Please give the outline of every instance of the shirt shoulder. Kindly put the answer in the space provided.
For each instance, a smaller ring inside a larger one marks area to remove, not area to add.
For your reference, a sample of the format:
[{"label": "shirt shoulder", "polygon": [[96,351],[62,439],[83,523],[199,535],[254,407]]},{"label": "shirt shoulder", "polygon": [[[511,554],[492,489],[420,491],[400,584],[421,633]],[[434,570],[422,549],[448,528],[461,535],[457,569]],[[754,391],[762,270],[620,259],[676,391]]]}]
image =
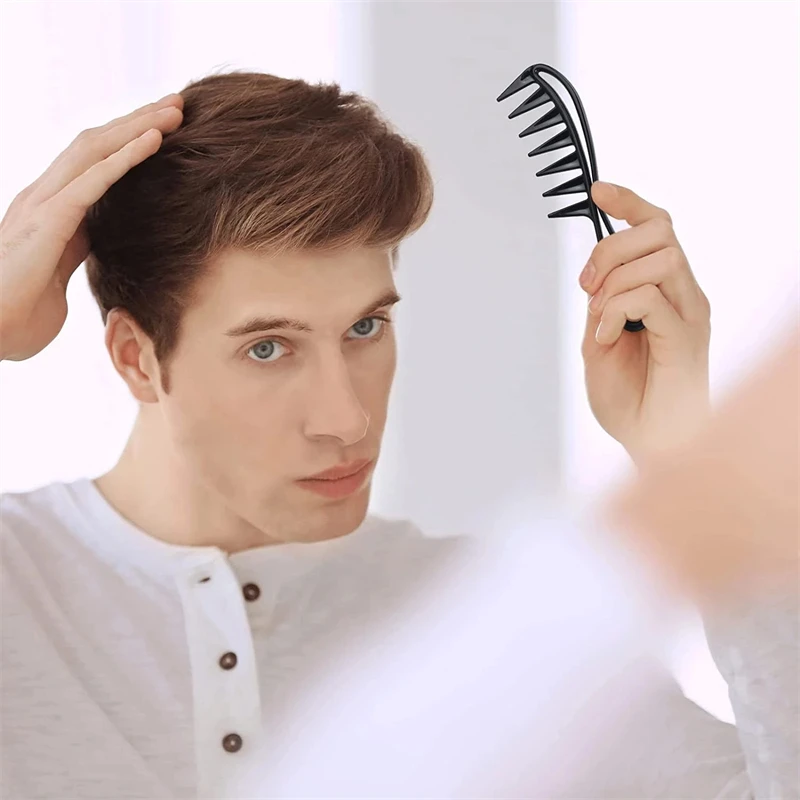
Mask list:
[{"label": "shirt shoulder", "polygon": [[0,568],[6,577],[13,577],[15,582],[58,576],[66,564],[73,564],[85,562],[89,547],[80,533],[86,527],[81,517],[76,491],[78,483],[54,482],[25,491],[0,493],[0,545],[2,549]]},{"label": "shirt shoulder", "polygon": [[56,527],[67,527],[75,511],[65,483],[53,482],[27,491],[3,492],[0,496],[0,527],[4,546],[12,541],[33,544],[38,542]]}]

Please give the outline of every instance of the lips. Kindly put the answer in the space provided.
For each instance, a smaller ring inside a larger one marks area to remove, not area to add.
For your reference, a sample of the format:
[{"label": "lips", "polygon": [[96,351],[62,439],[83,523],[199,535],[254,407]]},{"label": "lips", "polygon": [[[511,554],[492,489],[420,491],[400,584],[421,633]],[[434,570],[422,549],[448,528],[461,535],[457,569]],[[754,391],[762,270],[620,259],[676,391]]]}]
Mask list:
[{"label": "lips", "polygon": [[301,480],[322,480],[333,481],[348,477],[358,472],[370,462],[370,459],[362,459],[337,466],[316,474]]},{"label": "lips", "polygon": [[338,467],[318,474],[319,475],[339,475],[339,477],[317,477],[298,480],[297,485],[313,493],[331,500],[342,500],[359,492],[365,485],[374,463],[372,460],[363,460]]}]

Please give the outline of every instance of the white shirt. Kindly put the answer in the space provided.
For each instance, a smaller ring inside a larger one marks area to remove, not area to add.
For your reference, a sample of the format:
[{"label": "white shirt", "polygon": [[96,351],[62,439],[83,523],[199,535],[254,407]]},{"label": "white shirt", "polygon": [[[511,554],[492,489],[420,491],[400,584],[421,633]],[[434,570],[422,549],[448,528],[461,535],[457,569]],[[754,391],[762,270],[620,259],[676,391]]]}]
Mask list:
[{"label": "white shirt", "polygon": [[[388,609],[394,598],[423,576],[448,546],[441,540],[428,539],[409,523],[368,516],[357,531],[338,539],[312,544],[265,546],[228,556],[216,547],[175,546],[148,536],[118,514],[89,479],[2,496],[2,798],[113,799],[220,798],[261,726],[278,731],[297,688],[325,664],[325,652],[335,644],[334,622],[340,631]],[[236,666],[225,670],[219,660],[234,653]]]},{"label": "white shirt", "polygon": [[[341,640],[398,628],[402,602],[453,553],[457,539],[428,538],[412,523],[368,516],[356,532],[332,541],[257,548],[228,556],[215,547],[181,547],[155,540],[120,516],[88,479],[2,497],[2,768],[0,788],[3,800],[98,798],[108,799],[224,798],[259,741],[280,741],[283,730],[302,743],[304,721],[297,717],[303,690],[324,678]],[[796,787],[796,617],[774,608],[767,616],[729,628],[712,649],[730,686],[740,732],[706,714],[670,685],[640,714],[646,735],[633,735],[630,761],[618,765],[631,798],[791,798]],[[601,786],[585,797],[607,797]]]}]

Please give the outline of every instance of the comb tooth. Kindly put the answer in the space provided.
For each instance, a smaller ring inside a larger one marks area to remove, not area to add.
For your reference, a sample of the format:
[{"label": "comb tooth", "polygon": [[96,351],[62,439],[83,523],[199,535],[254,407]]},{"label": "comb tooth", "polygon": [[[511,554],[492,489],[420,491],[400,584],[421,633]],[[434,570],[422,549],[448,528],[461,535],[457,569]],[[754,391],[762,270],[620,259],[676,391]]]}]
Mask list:
[{"label": "comb tooth", "polygon": [[580,169],[581,166],[577,150],[567,155],[550,165],[542,169],[534,174],[538,177],[555,174],[575,169]]},{"label": "comb tooth", "polygon": [[536,83],[531,71],[529,68],[524,71],[497,97],[497,101],[500,102],[520,90]]},{"label": "comb tooth", "polygon": [[537,120],[531,125],[519,134],[519,138],[541,131],[558,124],[565,121],[564,120],[558,108],[554,107]]},{"label": "comb tooth", "polygon": [[547,218],[561,218],[583,216],[591,218],[590,209],[590,202],[588,197],[580,202],[559,210],[549,213]]},{"label": "comb tooth", "polygon": [[508,115],[509,120],[515,118],[526,112],[542,105],[548,102],[552,102],[546,91],[541,87],[529,97]]},{"label": "comb tooth", "polygon": [[584,177],[582,174],[574,178],[543,193],[542,196],[547,197],[565,195],[588,191],[584,182]]},{"label": "comb tooth", "polygon": [[574,145],[569,129],[566,129],[529,152],[528,157],[557,150],[567,146]]}]

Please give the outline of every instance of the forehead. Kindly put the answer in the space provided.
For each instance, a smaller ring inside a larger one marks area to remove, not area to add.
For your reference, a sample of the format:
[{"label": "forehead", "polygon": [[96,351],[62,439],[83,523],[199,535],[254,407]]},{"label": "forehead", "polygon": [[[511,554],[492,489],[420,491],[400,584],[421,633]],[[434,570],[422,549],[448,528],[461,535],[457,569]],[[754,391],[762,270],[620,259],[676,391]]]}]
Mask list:
[{"label": "forehead", "polygon": [[385,292],[395,288],[389,249],[358,248],[334,253],[299,252],[273,256],[238,250],[229,250],[214,259],[196,287],[196,295],[187,316],[201,317],[205,321],[227,325],[237,322],[243,316],[268,313],[304,318],[323,326],[328,319],[333,323],[355,313]]}]

